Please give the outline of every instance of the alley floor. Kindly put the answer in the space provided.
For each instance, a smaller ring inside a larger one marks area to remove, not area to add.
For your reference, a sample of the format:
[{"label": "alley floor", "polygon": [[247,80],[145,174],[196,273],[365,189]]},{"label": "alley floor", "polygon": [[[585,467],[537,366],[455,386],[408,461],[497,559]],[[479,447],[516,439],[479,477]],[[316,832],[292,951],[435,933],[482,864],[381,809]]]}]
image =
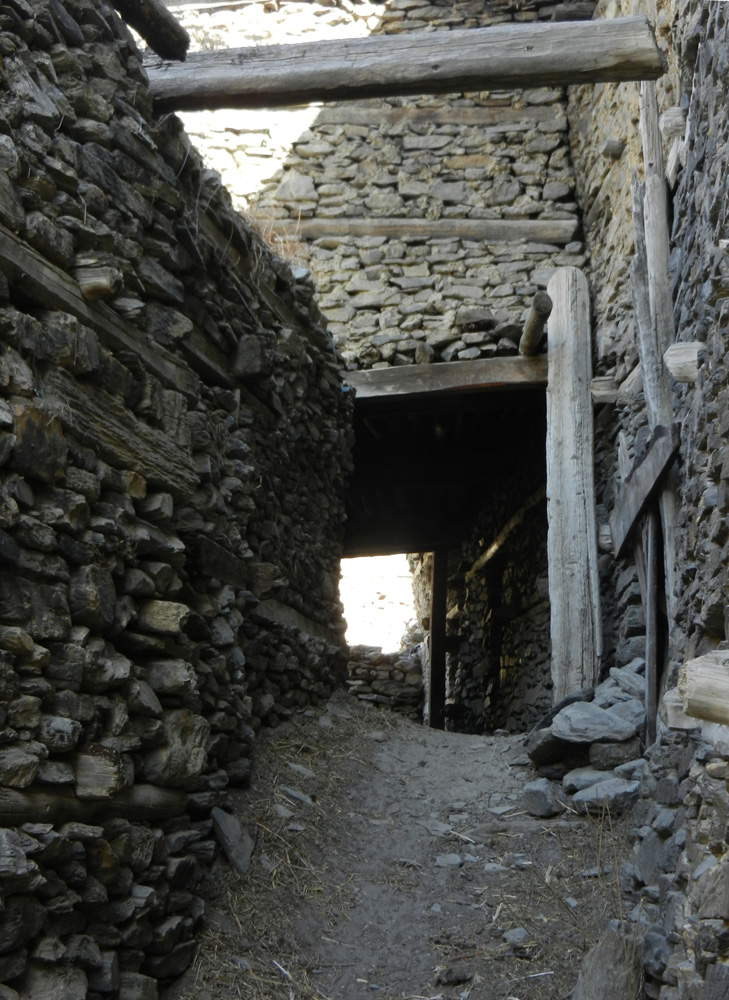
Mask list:
[{"label": "alley floor", "polygon": [[248,873],[240,876],[221,855],[199,890],[207,907],[198,956],[186,975],[163,993],[165,1000],[304,1000],[364,1000],[367,996],[386,1000],[562,1000],[572,993],[583,956],[620,910],[617,875],[626,844],[620,821],[609,816],[581,817],[568,812],[547,821],[528,816],[521,806],[521,788],[534,775],[519,737],[460,735],[429,730],[339,692],[327,705],[300,715],[258,738],[251,789],[234,794],[237,818],[256,840]]}]

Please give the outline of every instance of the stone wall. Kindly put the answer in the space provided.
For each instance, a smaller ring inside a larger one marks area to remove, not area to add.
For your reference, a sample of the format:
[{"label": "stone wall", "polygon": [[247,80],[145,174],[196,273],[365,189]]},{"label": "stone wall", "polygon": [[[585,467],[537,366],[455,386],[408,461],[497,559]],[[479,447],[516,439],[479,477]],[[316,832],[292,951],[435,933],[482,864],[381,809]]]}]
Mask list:
[{"label": "stone wall", "polygon": [[324,330],[308,273],[277,260],[233,210],[218,176],[206,170],[175,117],[154,119],[135,43],[105,0],[71,0],[63,5],[40,2],[4,7],[0,13],[0,330],[0,553],[0,984],[2,997],[155,998],[158,982],[176,975],[191,961],[203,905],[194,893],[201,866],[216,854],[210,809],[226,805],[229,786],[246,784],[255,731],[328,694],[346,667],[337,573],[343,520],[342,482],[349,466],[351,406],[336,374],[341,365]]},{"label": "stone wall", "polygon": [[[532,240],[510,245],[432,231],[430,223],[451,220],[561,220],[577,224],[573,171],[566,139],[565,95],[561,88],[473,93],[438,98],[373,100],[288,113],[222,113],[184,116],[199,145],[265,231],[275,239],[285,219],[287,252],[306,254],[330,330],[350,369],[468,359],[515,354],[521,323],[535,290],[545,287],[555,266],[584,264],[582,245],[576,238],[566,246]],[[471,27],[551,18],[555,5],[535,2],[518,5],[483,0],[458,6],[417,0],[393,0],[385,5],[308,6],[308,20],[297,4],[256,7],[257,16],[238,17],[186,7],[178,12],[199,47],[207,46],[215,17],[235,24],[232,45],[296,37],[305,24],[304,38],[411,31]],[[374,226],[370,235],[334,235],[299,243],[300,220],[368,219]],[[422,233],[395,237],[378,234],[376,220],[421,220]],[[275,169],[258,168],[263,154]],[[297,135],[296,121],[306,127]]]}]

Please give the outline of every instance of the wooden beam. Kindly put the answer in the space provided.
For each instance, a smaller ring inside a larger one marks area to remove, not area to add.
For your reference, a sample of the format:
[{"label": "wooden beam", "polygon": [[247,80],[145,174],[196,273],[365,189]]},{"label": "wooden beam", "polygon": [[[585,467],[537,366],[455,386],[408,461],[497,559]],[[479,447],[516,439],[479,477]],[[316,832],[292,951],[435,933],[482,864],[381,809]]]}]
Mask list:
[{"label": "wooden beam", "polygon": [[448,568],[448,547],[438,547],[433,553],[433,565],[431,585],[430,656],[429,673],[429,727],[443,730],[445,728],[446,671],[446,624]]},{"label": "wooden beam", "polygon": [[721,650],[716,650],[685,662],[679,672],[678,692],[682,696],[684,712],[690,717],[726,725],[729,724],[729,652]]},{"label": "wooden beam", "polygon": [[536,388],[545,387],[547,383],[547,357],[516,357],[393,367],[389,368],[345,373],[345,381],[356,390],[355,403],[380,402],[384,399],[401,397],[404,401],[437,395],[464,395],[478,392]]},{"label": "wooden beam", "polygon": [[660,426],[654,432],[648,450],[635,465],[623,483],[610,518],[610,523],[615,555],[620,556],[635,525],[662,484],[663,478],[672,464],[680,444],[678,430],[674,424],[670,427]]},{"label": "wooden beam", "polygon": [[678,342],[670,345],[664,353],[663,359],[667,369],[677,382],[688,383],[696,382],[698,375],[698,353],[705,345],[701,342],[695,341],[693,342]]},{"label": "wooden beam", "polygon": [[192,53],[184,66],[148,64],[147,69],[158,112],[226,108],[275,107],[386,96],[407,95],[631,80],[656,79],[664,73],[665,63],[646,17],[639,16],[586,22],[503,24],[481,29],[424,32]]},{"label": "wooden beam", "polygon": [[163,348],[150,346],[140,331],[124,322],[112,308],[104,303],[87,301],[76,281],[60,268],[52,264],[8,229],[0,224],[0,270],[23,297],[40,307],[64,311],[72,315],[95,331],[102,345],[123,359],[125,353],[137,355],[148,370],[167,386],[182,393],[190,400],[197,400],[199,396],[199,380],[189,369]]},{"label": "wooden beam", "polygon": [[597,683],[601,659],[601,622],[593,459],[593,419],[591,393],[591,364],[592,352],[589,293],[586,277],[579,269],[567,267],[557,269],[547,287],[554,306],[548,322],[549,353],[549,378],[547,392],[547,471],[548,567],[552,649],[551,664],[554,703],[575,692]]},{"label": "wooden beam", "polygon": [[522,241],[561,245],[569,243],[577,237],[579,226],[577,219],[544,220],[540,219],[481,219],[475,220],[458,218],[433,220],[391,217],[338,217],[334,218],[306,218],[266,222],[266,228],[270,228],[273,234],[309,241],[326,238],[381,236],[392,238],[437,239],[459,239],[487,243],[517,242]]},{"label": "wooden beam", "polygon": [[506,523],[488,547],[474,562],[464,576],[467,583],[474,579],[480,571],[498,552],[516,528],[524,522],[526,515],[546,497],[546,486],[541,486],[519,509]]},{"label": "wooden beam", "polygon": [[552,301],[546,291],[538,291],[534,296],[523,329],[519,344],[519,354],[529,356],[535,355],[539,351],[546,328],[547,321],[552,310]]},{"label": "wooden beam", "polygon": [[402,107],[394,108],[387,105],[380,107],[365,107],[355,104],[345,104],[334,107],[324,107],[317,113],[314,126],[343,124],[373,126],[402,124],[413,125],[437,125],[452,124],[478,126],[506,126],[510,129],[523,123],[527,128],[544,122],[566,125],[566,120],[563,114],[555,109],[554,105],[531,105],[524,108],[505,106],[501,103],[493,106],[433,108]]},{"label": "wooden beam", "polygon": [[147,43],[162,59],[184,61],[190,44],[190,38],[187,32],[160,0],[112,0],[113,5],[122,17]]}]

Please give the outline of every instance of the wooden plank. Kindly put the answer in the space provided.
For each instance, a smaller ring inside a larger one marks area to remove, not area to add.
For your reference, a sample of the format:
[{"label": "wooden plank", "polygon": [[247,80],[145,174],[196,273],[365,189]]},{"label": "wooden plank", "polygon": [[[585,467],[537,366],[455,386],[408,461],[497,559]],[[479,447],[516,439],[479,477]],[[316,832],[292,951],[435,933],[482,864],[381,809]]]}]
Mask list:
[{"label": "wooden plank", "polygon": [[127,23],[132,26],[155,52],[164,59],[184,61],[190,44],[190,38],[187,32],[160,0],[112,0],[113,5]]},{"label": "wooden plank", "polygon": [[503,24],[481,29],[425,32],[191,53],[183,68],[171,64],[147,65],[151,91],[158,111],[274,107],[377,97],[631,80],[655,79],[664,73],[664,61],[646,17],[639,16],[586,22]]},{"label": "wooden plank", "polygon": [[446,672],[446,624],[448,568],[448,548],[439,546],[433,553],[433,565],[431,586],[430,656],[429,673],[429,727],[437,729],[445,729]]},{"label": "wooden plank", "polygon": [[529,356],[534,355],[539,351],[546,329],[546,325],[553,306],[550,296],[544,291],[538,291],[534,296],[523,329],[519,344],[519,354]]},{"label": "wooden plank", "polygon": [[551,628],[553,697],[555,705],[570,694],[597,683],[601,659],[601,625],[593,462],[593,421],[591,391],[591,341],[589,291],[585,275],[576,268],[559,268],[547,285],[553,308],[548,324],[549,350],[549,375],[547,393],[547,473],[548,565]]},{"label": "wooden plank", "polygon": [[450,124],[477,126],[515,126],[524,123],[529,127],[539,123],[554,123],[563,127],[566,121],[553,105],[520,108],[500,105],[493,106],[433,108],[400,107],[396,108],[385,105],[378,107],[363,107],[356,104],[322,108],[317,114],[314,126],[344,124],[367,126],[375,126],[400,124],[413,125],[436,125]]},{"label": "wooden plank", "polygon": [[52,264],[0,223],[0,270],[19,291],[36,305],[68,312],[95,331],[102,345],[123,359],[126,353],[138,356],[149,371],[167,386],[181,392],[191,401],[199,398],[199,379],[171,354],[160,347],[152,347],[138,330],[124,322],[112,308],[102,302],[89,302],[85,299],[77,282],[60,268]]},{"label": "wooden plank", "polygon": [[276,235],[310,241],[324,238],[382,236],[398,239],[459,239],[487,243],[517,242],[521,241],[560,245],[564,245],[574,240],[579,232],[579,222],[575,219],[542,220],[522,219],[481,219],[475,220],[458,218],[433,220],[392,217],[337,217],[333,218],[302,218],[295,220],[270,220],[270,229]]},{"label": "wooden plank", "polygon": [[658,553],[660,545],[660,528],[659,517],[656,510],[652,509],[647,515],[645,532],[646,590],[645,615],[646,615],[645,686],[644,700],[646,715],[646,746],[652,745],[656,738],[657,709],[659,677],[658,652]]},{"label": "wooden plank", "polygon": [[119,397],[113,396],[88,381],[82,383],[61,369],[50,368],[43,376],[42,385],[48,411],[57,417],[64,428],[73,433],[78,440],[94,448],[101,458],[115,468],[134,470],[144,477],[152,487],[168,492],[177,500],[183,501],[193,494],[200,482],[189,449],[176,444],[168,434],[135,418]]},{"label": "wooden plank", "polygon": [[679,433],[675,424],[669,427],[659,426],[653,433],[649,447],[638,463],[636,463],[622,485],[610,518],[610,523],[615,555],[620,556],[637,521],[655,495],[674,459],[679,447]]},{"label": "wooden plank", "polygon": [[389,368],[345,373],[345,381],[356,390],[355,405],[365,402],[380,402],[384,399],[398,397],[413,400],[431,395],[471,394],[487,390],[494,391],[546,387],[548,358],[539,356],[500,358],[421,365],[398,366]]}]

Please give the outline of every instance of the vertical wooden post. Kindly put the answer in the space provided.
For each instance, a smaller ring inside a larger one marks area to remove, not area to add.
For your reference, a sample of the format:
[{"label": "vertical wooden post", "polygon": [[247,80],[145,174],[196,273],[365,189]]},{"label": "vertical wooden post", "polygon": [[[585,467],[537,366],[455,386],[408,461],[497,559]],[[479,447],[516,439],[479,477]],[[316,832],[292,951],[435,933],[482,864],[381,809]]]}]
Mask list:
[{"label": "vertical wooden post", "polygon": [[654,508],[647,513],[645,534],[646,584],[646,600],[645,604],[646,626],[645,708],[646,712],[646,746],[652,745],[656,738],[656,725],[658,690],[658,590],[658,554],[660,530],[658,514]]},{"label": "vertical wooden post", "polygon": [[[643,374],[646,405],[652,430],[659,424],[669,426],[673,421],[673,401],[663,357],[666,350],[675,340],[675,325],[669,277],[670,236],[668,226],[668,204],[659,125],[655,83],[640,83],[640,127],[643,149],[645,179],[641,212],[634,194],[634,225],[636,237],[636,270],[643,270],[649,302],[649,325],[637,321],[638,348]],[[670,477],[659,497],[663,536],[666,605],[670,621],[673,609],[677,551],[676,538],[677,502],[675,486]]]},{"label": "vertical wooden post", "polygon": [[429,724],[431,728],[444,729],[445,723],[444,715],[446,688],[446,640],[447,587],[448,573],[448,547],[440,547],[434,550],[433,557],[431,612],[429,700]]},{"label": "vertical wooden post", "polygon": [[570,267],[557,269],[546,290],[554,303],[548,325],[547,458],[548,562],[551,626],[553,697],[555,704],[571,693],[597,683],[601,658],[601,627],[593,459],[593,422],[591,392],[592,351],[590,325],[589,292],[586,278],[580,270]]}]

